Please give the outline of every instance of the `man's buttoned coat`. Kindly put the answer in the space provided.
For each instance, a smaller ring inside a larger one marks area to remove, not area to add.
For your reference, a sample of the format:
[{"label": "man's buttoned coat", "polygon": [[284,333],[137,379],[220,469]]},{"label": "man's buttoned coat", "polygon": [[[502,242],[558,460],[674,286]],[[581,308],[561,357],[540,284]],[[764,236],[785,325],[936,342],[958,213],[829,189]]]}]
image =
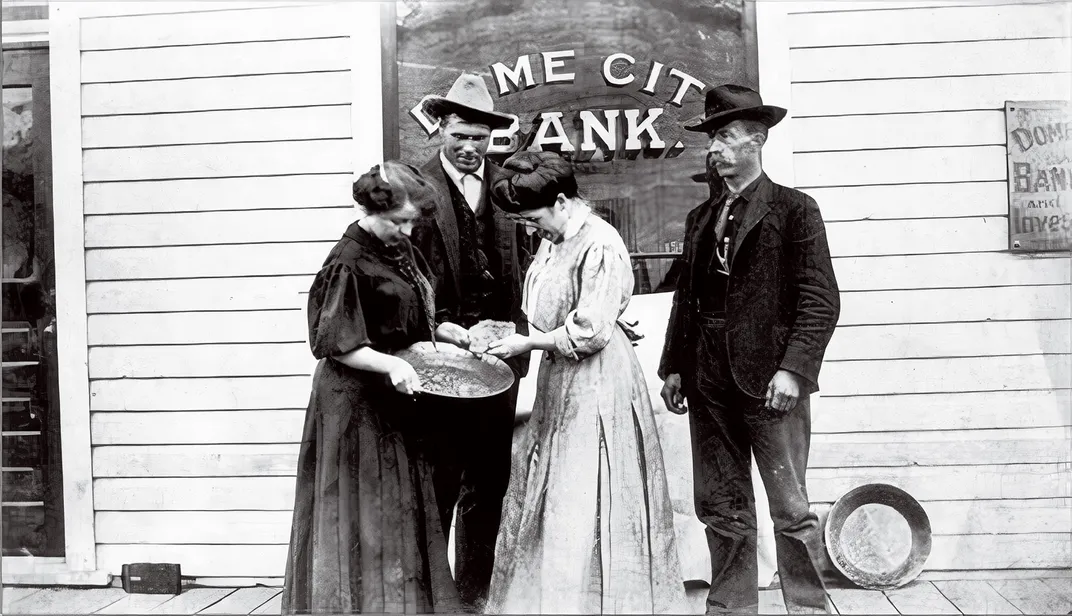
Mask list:
[{"label": "man's buttoned coat", "polygon": [[[821,363],[840,314],[839,291],[833,269],[823,221],[816,201],[800,191],[776,184],[762,174],[738,222],[736,237],[732,237],[725,309],[728,355],[734,380],[743,393],[763,399],[772,376],[781,368],[805,377],[810,389],[803,394],[816,392]],[[686,233],[679,276],[659,370],[660,379],[677,372],[688,390],[697,372],[695,346],[698,335],[699,306],[692,287],[699,273],[695,263],[698,237],[712,216],[717,215],[718,199],[712,199],[691,211],[686,218]]]}]

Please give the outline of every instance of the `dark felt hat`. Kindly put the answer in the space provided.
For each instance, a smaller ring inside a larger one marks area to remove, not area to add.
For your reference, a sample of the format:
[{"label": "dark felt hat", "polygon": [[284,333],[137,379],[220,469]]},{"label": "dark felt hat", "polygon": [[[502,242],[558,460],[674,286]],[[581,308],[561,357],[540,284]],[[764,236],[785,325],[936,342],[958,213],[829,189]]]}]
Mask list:
[{"label": "dark felt hat", "polygon": [[437,96],[427,97],[423,104],[423,109],[427,115],[435,119],[440,119],[450,114],[454,113],[468,121],[486,124],[493,130],[507,128],[512,124],[513,118],[509,115],[494,111],[493,101],[484,79],[478,75],[470,73],[464,73],[457,78],[445,97]]},{"label": "dark felt hat", "polygon": [[735,120],[748,119],[760,121],[768,127],[772,127],[783,119],[787,113],[787,109],[764,104],[759,93],[747,87],[729,84],[707,88],[705,95],[705,110],[700,119],[684,126],[686,130],[698,132],[711,132]]}]

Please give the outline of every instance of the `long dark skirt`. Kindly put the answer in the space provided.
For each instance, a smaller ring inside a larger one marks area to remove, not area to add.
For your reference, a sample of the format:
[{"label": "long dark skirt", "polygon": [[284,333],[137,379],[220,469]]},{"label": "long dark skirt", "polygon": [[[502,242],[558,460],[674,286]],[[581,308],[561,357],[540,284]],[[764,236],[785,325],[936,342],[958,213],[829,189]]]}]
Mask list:
[{"label": "long dark skirt", "polygon": [[425,461],[419,441],[411,436],[410,428],[418,418],[412,415],[412,401],[392,391],[379,375],[359,373],[326,358],[317,367],[299,455],[294,515],[282,602],[282,614],[335,613],[408,613],[457,612],[460,606],[447,561],[446,542],[438,516],[431,479],[431,469]]}]

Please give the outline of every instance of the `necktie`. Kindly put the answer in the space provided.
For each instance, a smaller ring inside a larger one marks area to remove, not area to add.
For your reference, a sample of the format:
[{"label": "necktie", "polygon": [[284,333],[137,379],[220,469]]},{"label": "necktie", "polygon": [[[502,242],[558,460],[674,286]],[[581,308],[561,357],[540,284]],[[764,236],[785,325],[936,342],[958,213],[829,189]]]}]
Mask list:
[{"label": "necktie", "polygon": [[470,209],[476,212],[480,204],[481,188],[481,180],[475,173],[468,173],[462,176],[462,187],[463,195]]},{"label": "necktie", "polygon": [[714,239],[715,243],[713,254],[720,264],[719,271],[728,274],[728,241],[730,238],[726,237],[726,232],[732,203],[736,200],[737,195],[732,192],[728,192],[721,209],[715,227]]}]

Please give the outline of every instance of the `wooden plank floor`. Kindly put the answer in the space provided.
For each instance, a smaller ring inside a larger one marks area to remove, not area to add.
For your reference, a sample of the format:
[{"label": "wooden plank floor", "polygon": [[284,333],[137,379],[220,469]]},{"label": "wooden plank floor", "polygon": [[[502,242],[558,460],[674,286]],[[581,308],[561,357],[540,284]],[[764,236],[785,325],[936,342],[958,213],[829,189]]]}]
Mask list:
[{"label": "wooden plank floor", "polygon": [[[833,587],[829,594],[832,614],[1045,614],[1072,615],[1072,578],[1004,580],[918,581],[896,590],[887,592]],[[281,588],[259,586],[244,588],[189,588],[179,595],[130,595],[115,587],[83,589],[65,588],[3,587],[2,614],[237,614],[275,615],[280,613]],[[780,589],[760,590],[760,614],[786,614]],[[689,591],[690,614],[703,614],[708,588],[697,588]]]}]

